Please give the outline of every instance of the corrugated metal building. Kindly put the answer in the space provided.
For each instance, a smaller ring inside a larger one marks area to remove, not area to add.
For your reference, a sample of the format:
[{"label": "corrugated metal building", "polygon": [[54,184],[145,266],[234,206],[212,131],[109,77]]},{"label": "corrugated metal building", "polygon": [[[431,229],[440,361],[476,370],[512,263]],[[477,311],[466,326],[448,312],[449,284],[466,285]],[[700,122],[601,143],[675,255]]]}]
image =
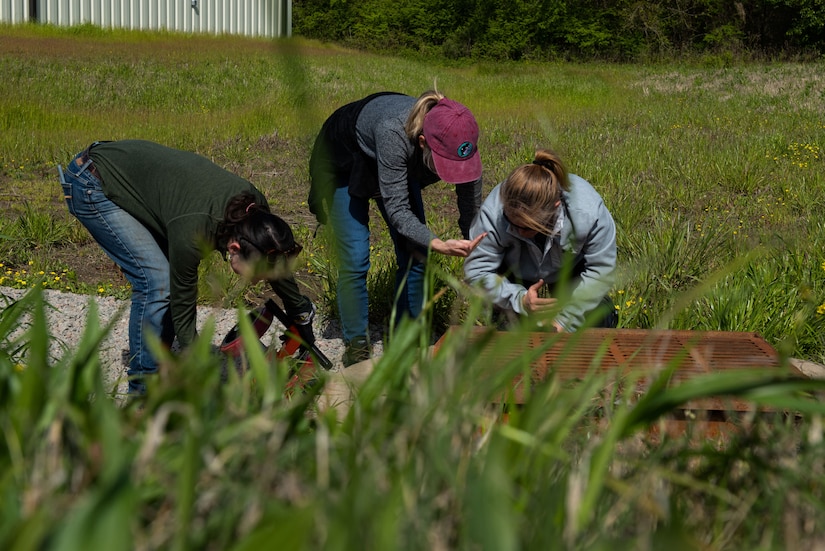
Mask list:
[{"label": "corrugated metal building", "polygon": [[90,24],[106,28],[122,28],[136,30],[163,30],[192,33],[231,34],[264,37],[282,37],[291,36],[292,0],[0,0],[0,22],[16,24],[31,21],[62,26]]}]

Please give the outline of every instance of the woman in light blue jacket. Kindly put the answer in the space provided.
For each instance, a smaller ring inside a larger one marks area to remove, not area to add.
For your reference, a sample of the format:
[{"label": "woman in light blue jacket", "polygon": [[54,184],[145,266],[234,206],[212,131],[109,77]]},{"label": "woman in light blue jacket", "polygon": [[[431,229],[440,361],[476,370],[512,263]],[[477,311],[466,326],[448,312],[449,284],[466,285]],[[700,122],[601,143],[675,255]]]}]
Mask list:
[{"label": "woman in light blue jacket", "polygon": [[614,222],[601,197],[587,181],[566,171],[558,156],[550,150],[539,149],[532,163],[520,166],[488,195],[471,227],[470,239],[486,234],[464,263],[466,280],[482,287],[498,312],[511,321],[532,313],[540,322],[543,315],[558,331],[574,331],[584,325],[610,327],[617,326],[617,314],[607,294],[613,284],[616,264],[616,234]]}]

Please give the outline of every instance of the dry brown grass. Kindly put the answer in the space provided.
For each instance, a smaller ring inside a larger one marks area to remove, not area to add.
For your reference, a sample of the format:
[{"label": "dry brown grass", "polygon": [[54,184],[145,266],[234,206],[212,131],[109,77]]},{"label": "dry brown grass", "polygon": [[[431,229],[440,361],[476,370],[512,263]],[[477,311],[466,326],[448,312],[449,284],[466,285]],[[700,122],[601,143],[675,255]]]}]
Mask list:
[{"label": "dry brown grass", "polygon": [[[784,63],[764,67],[763,71],[757,72],[746,66],[742,67],[720,69],[709,77],[706,68],[693,71],[688,69],[652,75],[638,82],[634,86],[643,89],[646,95],[652,92],[663,94],[695,94],[701,92],[712,94],[722,100],[735,98],[750,97],[769,98],[782,104],[783,109],[790,109],[797,112],[821,109],[825,95],[825,75],[819,70],[817,65],[805,64]],[[767,102],[760,102],[764,106]]]}]

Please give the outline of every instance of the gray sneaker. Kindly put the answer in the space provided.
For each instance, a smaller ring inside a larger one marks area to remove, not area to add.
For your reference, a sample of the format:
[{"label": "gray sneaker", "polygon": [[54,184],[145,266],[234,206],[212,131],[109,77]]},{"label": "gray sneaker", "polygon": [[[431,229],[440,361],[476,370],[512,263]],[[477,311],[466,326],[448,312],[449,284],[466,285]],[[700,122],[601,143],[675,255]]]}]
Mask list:
[{"label": "gray sneaker", "polygon": [[354,338],[346,344],[345,350],[342,356],[342,362],[345,367],[367,360],[371,357],[371,347],[366,336],[360,336]]}]

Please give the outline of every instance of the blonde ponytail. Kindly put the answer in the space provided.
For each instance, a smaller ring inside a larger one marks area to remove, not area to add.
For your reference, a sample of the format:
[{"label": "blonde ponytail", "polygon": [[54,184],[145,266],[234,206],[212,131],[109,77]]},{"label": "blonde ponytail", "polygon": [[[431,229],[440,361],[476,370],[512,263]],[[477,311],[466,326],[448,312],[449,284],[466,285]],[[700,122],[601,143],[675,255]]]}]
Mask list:
[{"label": "blonde ponytail", "polygon": [[419,96],[410,113],[405,126],[405,132],[410,140],[416,141],[423,132],[424,119],[426,115],[440,100],[444,99],[444,95],[434,89],[425,92]]}]

